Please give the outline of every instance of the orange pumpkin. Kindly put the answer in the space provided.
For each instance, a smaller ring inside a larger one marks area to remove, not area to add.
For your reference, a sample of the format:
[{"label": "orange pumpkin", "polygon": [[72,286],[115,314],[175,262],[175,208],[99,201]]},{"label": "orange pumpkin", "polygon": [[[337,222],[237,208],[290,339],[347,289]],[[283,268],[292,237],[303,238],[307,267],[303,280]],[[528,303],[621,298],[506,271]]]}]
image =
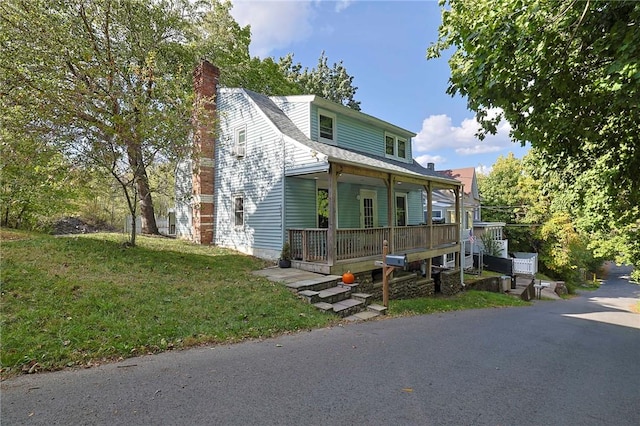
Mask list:
[{"label": "orange pumpkin", "polygon": [[349,271],[348,271],[342,275],[342,282],[345,284],[353,284],[355,280],[355,276]]}]

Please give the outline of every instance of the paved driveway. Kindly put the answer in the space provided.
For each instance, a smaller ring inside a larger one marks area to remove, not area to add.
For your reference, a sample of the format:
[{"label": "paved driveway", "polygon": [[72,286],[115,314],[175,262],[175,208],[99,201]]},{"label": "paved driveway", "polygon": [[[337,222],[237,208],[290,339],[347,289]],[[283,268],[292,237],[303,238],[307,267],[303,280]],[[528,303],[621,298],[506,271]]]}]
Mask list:
[{"label": "paved driveway", "polygon": [[91,369],[19,377],[2,383],[2,425],[29,424],[96,424],[121,425],[142,424],[333,425],[640,425],[640,315],[631,313],[631,305],[640,298],[640,287],[627,283],[625,268],[613,268],[609,280],[596,292],[590,292],[572,300],[538,301],[529,307],[477,310],[358,323],[229,346],[202,348],[132,359]]}]

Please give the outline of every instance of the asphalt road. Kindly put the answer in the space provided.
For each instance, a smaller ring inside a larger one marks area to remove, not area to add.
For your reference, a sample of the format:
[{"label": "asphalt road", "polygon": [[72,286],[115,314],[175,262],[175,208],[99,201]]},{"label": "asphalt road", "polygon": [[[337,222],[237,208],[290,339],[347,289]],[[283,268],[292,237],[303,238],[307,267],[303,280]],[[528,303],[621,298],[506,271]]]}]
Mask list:
[{"label": "asphalt road", "polygon": [[234,345],[194,349],[132,359],[91,369],[22,376],[1,383],[1,425],[31,424],[180,425],[336,425],[640,425],[640,315],[631,313],[630,306],[640,298],[640,286],[631,284],[623,277],[630,269],[613,268],[606,282],[598,291],[585,293],[571,300],[539,301],[528,307],[479,310],[359,323]]}]

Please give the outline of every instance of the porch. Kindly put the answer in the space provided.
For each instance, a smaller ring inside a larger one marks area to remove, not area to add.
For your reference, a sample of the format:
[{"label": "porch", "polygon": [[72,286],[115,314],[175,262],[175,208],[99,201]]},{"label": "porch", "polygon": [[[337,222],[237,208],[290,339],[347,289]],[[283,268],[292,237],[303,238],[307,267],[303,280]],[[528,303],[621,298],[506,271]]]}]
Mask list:
[{"label": "porch", "polygon": [[446,254],[459,252],[458,224],[440,224],[367,228],[339,228],[335,230],[335,244],[331,243],[329,229],[311,228],[288,229],[288,235],[292,256],[292,266],[300,269],[327,274],[340,274],[349,270],[355,273],[375,269],[374,262],[381,259],[383,248],[383,241],[388,240],[390,253],[407,254],[409,262],[419,261]]}]

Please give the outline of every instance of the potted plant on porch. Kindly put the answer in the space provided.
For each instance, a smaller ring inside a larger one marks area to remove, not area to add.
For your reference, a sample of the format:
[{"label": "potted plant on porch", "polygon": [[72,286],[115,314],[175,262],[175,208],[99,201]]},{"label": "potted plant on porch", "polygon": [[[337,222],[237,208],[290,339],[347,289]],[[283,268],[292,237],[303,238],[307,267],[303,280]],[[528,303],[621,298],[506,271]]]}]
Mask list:
[{"label": "potted plant on porch", "polygon": [[290,268],[291,266],[291,252],[290,245],[287,241],[283,245],[281,252],[280,258],[278,264],[279,268]]}]

